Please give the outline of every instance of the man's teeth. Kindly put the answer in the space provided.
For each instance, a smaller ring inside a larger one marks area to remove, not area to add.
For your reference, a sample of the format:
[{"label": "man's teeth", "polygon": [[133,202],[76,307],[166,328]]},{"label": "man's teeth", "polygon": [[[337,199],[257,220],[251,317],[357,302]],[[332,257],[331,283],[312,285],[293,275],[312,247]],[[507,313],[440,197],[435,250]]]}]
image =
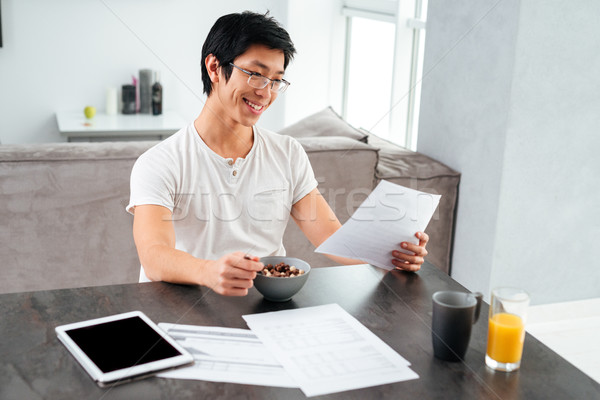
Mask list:
[{"label": "man's teeth", "polygon": [[263,107],[256,104],[249,102],[251,101],[245,100],[244,100],[246,104],[247,104],[254,109],[258,111],[260,111]]}]

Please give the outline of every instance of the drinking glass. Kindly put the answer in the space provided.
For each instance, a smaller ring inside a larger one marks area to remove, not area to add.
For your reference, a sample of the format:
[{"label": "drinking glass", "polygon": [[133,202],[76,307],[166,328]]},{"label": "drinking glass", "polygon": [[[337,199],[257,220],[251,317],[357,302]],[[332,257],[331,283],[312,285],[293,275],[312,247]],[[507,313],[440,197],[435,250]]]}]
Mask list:
[{"label": "drinking glass", "polygon": [[488,336],[486,358],[486,365],[496,370],[503,371],[512,371],[516,370],[520,367],[525,335],[525,326],[527,310],[530,301],[529,296],[524,290],[515,288],[496,288],[492,290],[491,302],[489,309],[489,321]]}]

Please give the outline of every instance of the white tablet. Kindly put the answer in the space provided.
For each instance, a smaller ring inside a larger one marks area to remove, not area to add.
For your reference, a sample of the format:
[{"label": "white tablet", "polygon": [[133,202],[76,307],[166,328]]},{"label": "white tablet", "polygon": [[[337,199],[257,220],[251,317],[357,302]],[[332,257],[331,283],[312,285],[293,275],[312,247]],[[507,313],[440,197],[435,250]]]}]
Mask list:
[{"label": "white tablet", "polygon": [[59,326],[55,330],[59,339],[94,380],[101,386],[111,385],[149,376],[161,371],[193,363],[193,357],[139,310],[126,313]]}]

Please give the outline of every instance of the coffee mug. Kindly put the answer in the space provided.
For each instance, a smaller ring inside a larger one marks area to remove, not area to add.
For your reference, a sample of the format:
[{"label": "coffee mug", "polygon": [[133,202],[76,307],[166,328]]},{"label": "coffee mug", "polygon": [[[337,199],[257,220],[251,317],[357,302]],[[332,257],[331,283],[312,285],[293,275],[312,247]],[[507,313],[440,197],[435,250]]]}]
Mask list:
[{"label": "coffee mug", "polygon": [[482,293],[469,293],[454,291],[440,291],[433,294],[432,298],[433,302],[432,335],[433,348],[435,357],[448,361],[459,361],[464,358],[470,339],[472,326],[478,319],[480,312],[482,297]]}]

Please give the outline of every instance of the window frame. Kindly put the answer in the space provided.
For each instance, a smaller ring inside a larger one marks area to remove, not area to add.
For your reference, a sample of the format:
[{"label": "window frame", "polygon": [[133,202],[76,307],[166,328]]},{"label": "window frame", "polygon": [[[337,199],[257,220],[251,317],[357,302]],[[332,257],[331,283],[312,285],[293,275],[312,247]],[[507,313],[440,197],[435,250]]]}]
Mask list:
[{"label": "window frame", "polygon": [[[402,0],[373,2],[373,0],[345,0],[341,13],[346,19],[345,48],[343,79],[342,110],[342,117],[347,119],[348,105],[348,94],[350,70],[350,51],[352,43],[352,18],[358,17],[393,23],[395,27],[393,74],[391,85],[390,107],[387,111],[390,129],[389,139],[409,149],[416,150],[420,93],[420,79],[422,75],[423,45],[426,23],[422,17],[428,0]],[[402,105],[406,99],[406,106]]]}]

